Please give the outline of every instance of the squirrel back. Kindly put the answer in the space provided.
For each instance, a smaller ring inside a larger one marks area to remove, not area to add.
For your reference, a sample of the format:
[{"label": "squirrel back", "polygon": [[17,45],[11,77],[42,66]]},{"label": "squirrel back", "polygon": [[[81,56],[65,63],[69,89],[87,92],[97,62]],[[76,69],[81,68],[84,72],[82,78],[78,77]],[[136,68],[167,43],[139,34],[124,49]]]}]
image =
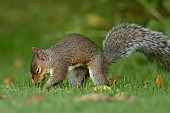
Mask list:
[{"label": "squirrel back", "polygon": [[160,66],[163,66],[164,69],[170,70],[170,43],[167,39],[166,41],[166,36],[164,35],[160,32],[156,32],[149,29],[147,29],[135,24],[121,24],[111,29],[106,36],[105,40],[103,42],[104,53],[105,67],[107,68],[110,63],[124,56],[126,56],[130,54],[132,52],[136,50],[136,51],[141,52],[148,58],[152,61],[155,60],[159,62],[160,62]]},{"label": "squirrel back", "polygon": [[88,63],[92,56],[99,54],[97,55],[102,55],[102,54],[99,48],[88,38],[82,35],[76,33],[72,33],[67,35],[62,39],[58,42],[49,48],[44,50],[45,53],[49,53],[50,54],[46,55],[50,57],[50,62],[54,62],[54,63],[60,59],[60,60],[65,59],[62,61],[68,62],[69,66],[70,66],[78,64],[83,64]]}]

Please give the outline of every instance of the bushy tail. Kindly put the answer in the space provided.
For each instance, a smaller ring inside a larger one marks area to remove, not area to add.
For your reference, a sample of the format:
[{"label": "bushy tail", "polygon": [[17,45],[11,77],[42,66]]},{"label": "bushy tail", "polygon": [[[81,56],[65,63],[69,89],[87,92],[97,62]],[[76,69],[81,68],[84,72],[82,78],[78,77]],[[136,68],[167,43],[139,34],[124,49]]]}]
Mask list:
[{"label": "bushy tail", "polygon": [[135,24],[123,24],[112,28],[108,33],[105,40],[103,42],[104,51],[105,67],[107,68],[110,63],[124,56],[126,56],[128,55],[135,50],[143,53],[149,58],[153,60],[159,61],[161,65],[165,69],[170,70],[170,41],[166,40],[166,36],[164,35],[160,32],[156,32],[149,29],[147,29]]}]

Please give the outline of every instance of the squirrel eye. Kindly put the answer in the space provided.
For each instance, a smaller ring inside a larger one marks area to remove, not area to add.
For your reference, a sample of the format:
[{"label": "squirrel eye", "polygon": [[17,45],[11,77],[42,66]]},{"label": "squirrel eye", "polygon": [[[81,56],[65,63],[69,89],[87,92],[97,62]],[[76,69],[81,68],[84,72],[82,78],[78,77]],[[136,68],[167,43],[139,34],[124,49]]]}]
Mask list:
[{"label": "squirrel eye", "polygon": [[39,74],[41,70],[42,69],[38,68],[37,67],[36,74]]}]

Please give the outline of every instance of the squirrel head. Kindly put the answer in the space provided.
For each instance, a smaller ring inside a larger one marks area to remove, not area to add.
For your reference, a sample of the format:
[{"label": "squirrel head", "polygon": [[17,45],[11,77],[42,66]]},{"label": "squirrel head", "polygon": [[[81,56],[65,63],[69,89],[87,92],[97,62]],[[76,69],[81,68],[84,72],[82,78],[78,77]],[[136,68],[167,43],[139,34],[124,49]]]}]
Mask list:
[{"label": "squirrel head", "polygon": [[47,57],[46,59],[46,54],[41,50],[37,48],[33,47],[32,46],[32,51],[33,55],[32,62],[30,67],[31,75],[32,73],[31,80],[32,82],[38,84],[36,83],[41,83],[44,79],[45,81],[46,75],[46,67],[47,69],[46,65],[46,61]]}]

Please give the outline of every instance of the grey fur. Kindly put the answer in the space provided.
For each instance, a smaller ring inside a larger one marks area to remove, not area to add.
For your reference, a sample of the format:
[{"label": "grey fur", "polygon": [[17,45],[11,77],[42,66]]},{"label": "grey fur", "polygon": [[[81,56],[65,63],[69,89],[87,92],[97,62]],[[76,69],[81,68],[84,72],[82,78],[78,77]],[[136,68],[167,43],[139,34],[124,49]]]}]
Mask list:
[{"label": "grey fur", "polygon": [[165,39],[168,38],[160,32],[156,32],[149,29],[144,28],[136,24],[123,24],[112,28],[108,33],[106,36],[106,38],[103,42],[104,53],[105,61],[105,66],[107,66],[112,62],[124,56],[126,56],[128,55],[135,50],[143,53],[149,58],[153,60],[156,60],[160,62],[161,66],[164,66],[164,68],[169,70],[170,69],[169,64],[170,66],[170,45],[169,40]]},{"label": "grey fur", "polygon": [[[61,40],[54,45],[47,49],[41,50],[33,48],[33,52],[34,54],[31,66],[31,71],[33,78],[37,77],[37,81],[39,80],[36,73],[36,67],[39,67],[38,64],[47,72],[43,74],[50,73],[51,76],[44,86],[44,89],[47,89],[54,84],[62,82],[65,78],[68,71],[68,77],[70,85],[77,85],[79,86],[83,84],[83,80],[86,75],[90,73],[90,77],[95,85],[108,85],[108,81],[106,76],[107,74],[107,69],[110,63],[124,56],[128,55],[135,50],[143,53],[149,58],[159,61],[162,66],[166,69],[170,70],[170,41],[165,38],[167,37],[160,32],[156,32],[149,29],[147,29],[135,24],[123,24],[112,28],[108,33],[105,40],[103,41],[103,45],[104,53],[102,53],[96,45],[90,40],[86,37],[82,35],[74,33],[67,35]],[[69,70],[69,67],[72,67],[73,70]],[[87,67],[81,67],[82,65]],[[43,61],[40,60],[43,59]]]},{"label": "grey fur", "polygon": [[[103,59],[103,55],[97,46],[90,40],[86,37],[82,35],[76,33],[72,33],[72,34],[67,35],[62,39],[54,45],[49,48],[42,50],[46,55],[47,59],[46,60],[47,73],[50,73],[51,77],[49,79],[46,83],[46,87],[49,87],[56,83],[61,82],[65,79],[67,72],[68,72],[69,79],[69,83],[72,85],[76,85],[77,84],[78,86],[82,84],[81,80],[85,77],[81,77],[86,75],[87,71],[85,68],[76,68],[71,71],[68,68],[76,65],[80,65],[81,67],[81,64],[85,65],[88,69],[96,73],[91,73],[90,77],[95,85],[104,85],[108,84],[108,79],[107,81],[106,75],[103,70],[103,66],[104,62]],[[78,78],[73,78],[76,77]]]},{"label": "grey fur", "polygon": [[78,87],[82,86],[85,79],[85,76],[86,78],[89,74],[89,73],[88,69],[84,66],[81,66],[77,67],[69,71],[68,72],[68,81],[71,86],[78,86]]}]

